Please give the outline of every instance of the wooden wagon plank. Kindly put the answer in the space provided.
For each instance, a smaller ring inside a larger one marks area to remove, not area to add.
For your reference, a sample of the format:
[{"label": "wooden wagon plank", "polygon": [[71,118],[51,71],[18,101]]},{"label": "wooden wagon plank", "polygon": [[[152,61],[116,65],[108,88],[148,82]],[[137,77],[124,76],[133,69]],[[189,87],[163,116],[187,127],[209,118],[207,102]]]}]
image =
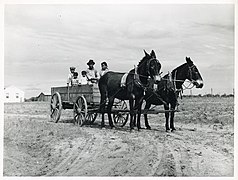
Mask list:
[{"label": "wooden wagon plank", "polygon": [[59,92],[61,97],[62,101],[68,101],[75,102],[78,97],[80,96],[84,96],[88,104],[99,104],[100,102],[100,94],[99,89],[97,84],[90,85],[86,84],[88,85],[71,86],[67,87],[68,86],[56,87],[52,87],[51,90],[51,94],[52,96],[55,92]]}]

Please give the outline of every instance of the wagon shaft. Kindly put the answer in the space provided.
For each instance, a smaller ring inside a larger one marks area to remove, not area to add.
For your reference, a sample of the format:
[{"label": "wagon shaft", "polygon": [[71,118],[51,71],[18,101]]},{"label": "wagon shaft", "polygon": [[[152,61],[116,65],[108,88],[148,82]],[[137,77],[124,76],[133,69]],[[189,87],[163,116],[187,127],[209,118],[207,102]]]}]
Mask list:
[{"label": "wagon shaft", "polygon": [[[143,110],[142,109],[141,114],[156,114],[170,112],[181,112],[178,110]],[[128,113],[131,111],[126,109],[127,110],[124,110],[112,109],[112,113],[119,113],[117,112],[124,113],[122,112],[126,113]],[[133,112],[136,113],[136,111]]]}]

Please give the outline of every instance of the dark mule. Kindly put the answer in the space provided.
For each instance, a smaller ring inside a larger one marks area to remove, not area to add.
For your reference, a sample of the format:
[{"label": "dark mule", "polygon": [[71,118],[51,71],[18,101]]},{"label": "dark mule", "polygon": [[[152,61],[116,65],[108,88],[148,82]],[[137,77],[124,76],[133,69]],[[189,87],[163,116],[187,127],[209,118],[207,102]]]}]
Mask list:
[{"label": "dark mule", "polygon": [[157,59],[154,51],[152,50],[150,55],[145,51],[145,56],[139,63],[136,69],[132,69],[128,74],[126,81],[125,87],[121,87],[121,79],[125,73],[113,72],[110,71],[100,78],[99,83],[99,88],[101,96],[100,106],[100,110],[102,114],[102,119],[101,126],[104,127],[104,117],[106,100],[108,97],[107,113],[108,111],[109,126],[114,127],[111,115],[111,111],[115,98],[122,100],[129,100],[130,112],[130,129],[133,129],[134,125],[134,119],[133,113],[136,111],[138,115],[137,124],[138,129],[140,129],[140,117],[142,101],[143,101],[144,91],[148,83],[147,79],[148,79],[149,75],[155,82],[160,80],[160,74],[161,65]]},{"label": "dark mule", "polygon": [[[148,89],[148,90],[145,95],[146,104],[145,106],[145,110],[149,110],[152,104],[155,105],[164,105],[164,110],[169,110],[169,104],[170,106],[170,110],[175,110],[175,108],[177,104],[177,99],[179,95],[179,93],[183,90],[182,86],[185,80],[187,79],[197,87],[195,88],[202,88],[203,86],[203,81],[201,75],[196,67],[191,60],[190,57],[186,57],[186,63],[180,66],[175,69],[169,74],[165,75],[158,84],[156,89],[154,92],[152,89]],[[166,122],[165,126],[166,128],[166,133],[171,127],[171,131],[176,130],[174,126],[174,111],[172,111],[170,115],[170,126],[169,123],[169,112],[165,112]],[[147,129],[151,129],[148,122],[147,114],[144,114],[145,121],[145,125]]]}]

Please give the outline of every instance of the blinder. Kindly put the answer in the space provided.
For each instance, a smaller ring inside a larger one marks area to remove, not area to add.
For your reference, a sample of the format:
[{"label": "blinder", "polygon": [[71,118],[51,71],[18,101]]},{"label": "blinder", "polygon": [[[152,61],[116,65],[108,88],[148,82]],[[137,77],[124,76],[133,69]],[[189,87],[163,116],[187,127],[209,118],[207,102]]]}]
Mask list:
[{"label": "blinder", "polygon": [[150,64],[153,60],[157,61],[157,59],[156,58],[152,58],[148,60],[146,66],[146,72],[151,78],[152,76],[150,70]]}]

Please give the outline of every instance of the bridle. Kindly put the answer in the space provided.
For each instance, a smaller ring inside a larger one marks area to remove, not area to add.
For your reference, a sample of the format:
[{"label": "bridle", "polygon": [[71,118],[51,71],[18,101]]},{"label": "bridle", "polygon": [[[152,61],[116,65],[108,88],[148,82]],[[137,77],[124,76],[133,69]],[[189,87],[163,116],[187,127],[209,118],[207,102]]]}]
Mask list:
[{"label": "bridle", "polygon": [[[188,76],[190,80],[189,79],[190,84],[187,86],[186,87],[183,83],[183,85],[185,88],[186,89],[192,89],[195,85],[194,86],[195,79],[194,81],[192,77],[194,76],[192,76],[193,70],[193,68],[197,68],[196,67],[194,64],[191,66],[188,65],[189,71],[188,72]],[[189,85],[193,84],[192,85],[192,86]]]},{"label": "bridle", "polygon": [[195,86],[194,84],[195,80],[192,79],[193,68],[196,67],[194,64],[191,66],[190,67],[187,63],[188,67],[188,73],[189,81],[188,79],[189,84],[187,86],[183,83],[182,86],[182,88],[181,89],[177,89],[176,86],[175,82],[178,81],[176,82],[185,82],[186,80],[185,81],[181,80],[177,80],[176,77],[177,73],[177,69],[175,72],[173,83],[174,83],[175,90],[176,92],[180,92],[187,89],[191,89]]},{"label": "bridle", "polygon": [[[153,57],[154,58],[152,58],[147,61],[146,68],[146,72],[151,78],[152,76],[150,70],[150,65],[152,61],[155,61],[157,63],[158,60],[157,59]],[[159,75],[160,75],[160,74],[159,73]]]},{"label": "bridle", "polygon": [[148,82],[147,84],[143,84],[140,79],[139,77],[149,78],[148,77],[148,76],[153,77],[151,74],[150,69],[150,65],[152,61],[156,61],[156,64],[158,60],[155,58],[153,57],[148,60],[146,62],[146,75],[139,74],[138,72],[138,68],[144,64],[145,62],[144,62],[138,66],[136,67],[135,68],[134,80],[136,85],[144,90],[144,93],[148,87],[149,88],[150,83]]}]

